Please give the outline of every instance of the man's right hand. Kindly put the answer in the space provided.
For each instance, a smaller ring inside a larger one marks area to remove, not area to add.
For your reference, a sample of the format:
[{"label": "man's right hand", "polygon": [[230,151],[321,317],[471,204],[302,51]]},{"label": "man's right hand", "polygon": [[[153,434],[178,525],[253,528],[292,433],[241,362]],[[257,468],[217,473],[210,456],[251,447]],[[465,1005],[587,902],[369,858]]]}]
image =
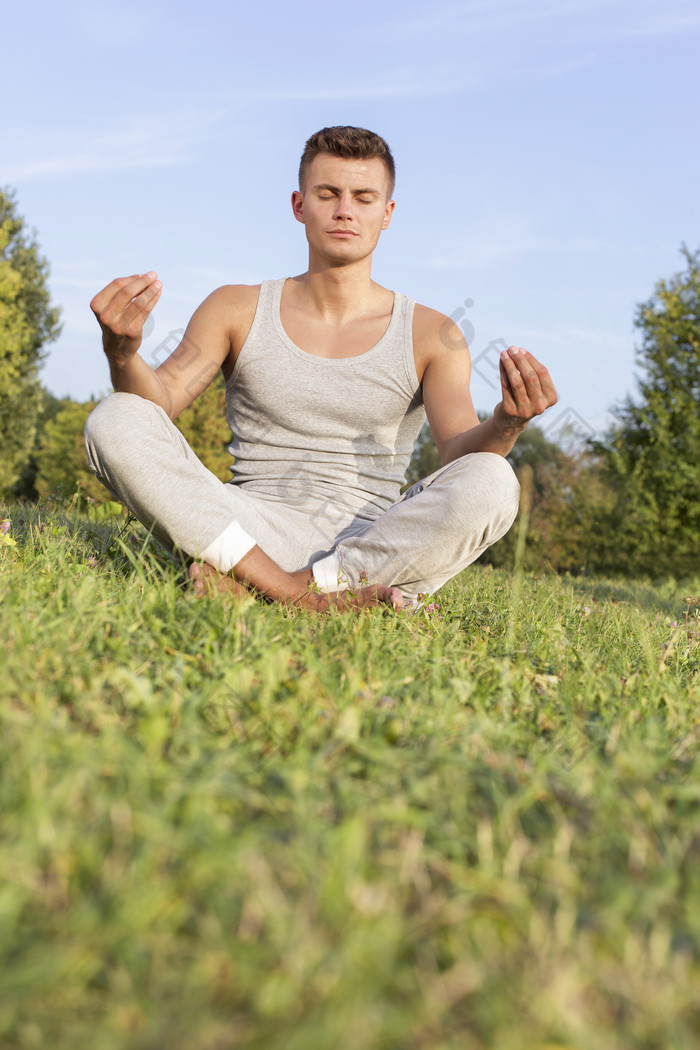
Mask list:
[{"label": "man's right hand", "polygon": [[141,344],[144,324],[160,298],[162,286],[154,271],[145,274],[115,279],[94,297],[90,305],[102,329],[104,350],[111,364],[121,368],[136,354]]}]

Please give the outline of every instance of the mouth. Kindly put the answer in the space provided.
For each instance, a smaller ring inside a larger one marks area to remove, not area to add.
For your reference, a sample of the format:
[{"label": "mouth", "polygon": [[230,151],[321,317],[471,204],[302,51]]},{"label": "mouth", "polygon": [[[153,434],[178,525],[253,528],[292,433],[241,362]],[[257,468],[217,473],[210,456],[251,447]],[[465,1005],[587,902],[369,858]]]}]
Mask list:
[{"label": "mouth", "polygon": [[357,234],[353,231],[345,229],[338,229],[334,230],[328,231],[329,235],[343,239],[357,236]]}]

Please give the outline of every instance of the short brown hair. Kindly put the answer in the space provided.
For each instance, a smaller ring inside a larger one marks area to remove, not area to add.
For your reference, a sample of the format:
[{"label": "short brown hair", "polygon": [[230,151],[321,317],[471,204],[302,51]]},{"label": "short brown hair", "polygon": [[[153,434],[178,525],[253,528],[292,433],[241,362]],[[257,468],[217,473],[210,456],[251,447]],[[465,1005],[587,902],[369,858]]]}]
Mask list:
[{"label": "short brown hair", "polygon": [[305,184],[309,166],[317,155],[323,153],[346,158],[378,158],[383,161],[389,178],[389,198],[393,193],[395,182],[395,166],[393,157],[386,141],[377,134],[366,129],[350,126],[334,126],[321,129],[307,140],[301,159],[299,170],[299,190],[305,193]]}]

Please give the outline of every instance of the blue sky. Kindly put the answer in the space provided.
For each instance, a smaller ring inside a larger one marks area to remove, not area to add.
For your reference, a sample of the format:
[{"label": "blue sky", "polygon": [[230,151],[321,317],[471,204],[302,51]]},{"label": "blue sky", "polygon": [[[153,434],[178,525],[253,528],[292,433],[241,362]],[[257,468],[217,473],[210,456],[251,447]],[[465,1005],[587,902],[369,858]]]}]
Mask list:
[{"label": "blue sky", "polygon": [[51,349],[41,377],[52,393],[84,399],[108,390],[108,373],[89,299],[114,276],[157,269],[165,288],[142,352],[151,361],[171,347],[198,303],[216,286],[300,273],[307,263],[303,228],[292,217],[289,201],[304,140],[321,126],[346,123],[369,127],[388,138],[397,163],[396,213],[375,254],[374,279],[456,317],[470,339],[475,366],[472,391],[478,408],[490,410],[498,399],[493,364],[501,340],[526,346],[550,368],[561,398],[542,425],[553,429],[566,412],[575,425],[600,431],[613,404],[634,390],[635,305],[650,295],[657,280],[683,268],[679,245],[700,246],[698,108],[700,7],[695,0],[498,0],[378,2],[372,5],[165,3],[26,3],[4,12],[2,78],[5,101],[0,138],[0,184],[16,189],[18,204],[50,264],[52,297],[63,309],[64,333]]}]

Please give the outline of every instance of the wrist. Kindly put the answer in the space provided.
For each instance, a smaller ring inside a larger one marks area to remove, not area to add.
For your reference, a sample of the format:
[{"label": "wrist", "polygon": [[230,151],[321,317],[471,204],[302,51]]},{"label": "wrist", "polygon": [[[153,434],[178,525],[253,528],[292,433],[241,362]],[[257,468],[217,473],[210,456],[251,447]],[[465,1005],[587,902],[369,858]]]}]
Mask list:
[{"label": "wrist", "polygon": [[508,416],[503,409],[502,402],[495,407],[492,419],[494,425],[501,436],[511,438],[516,438],[527,428],[529,421],[516,417]]},{"label": "wrist", "polygon": [[111,366],[124,370],[136,356],[141,345],[141,338],[126,337],[115,333],[103,331],[102,343],[104,352]]},{"label": "wrist", "polygon": [[136,354],[128,354],[121,351],[105,350],[105,352],[112,377],[117,376],[123,377],[131,375],[133,371]]}]

